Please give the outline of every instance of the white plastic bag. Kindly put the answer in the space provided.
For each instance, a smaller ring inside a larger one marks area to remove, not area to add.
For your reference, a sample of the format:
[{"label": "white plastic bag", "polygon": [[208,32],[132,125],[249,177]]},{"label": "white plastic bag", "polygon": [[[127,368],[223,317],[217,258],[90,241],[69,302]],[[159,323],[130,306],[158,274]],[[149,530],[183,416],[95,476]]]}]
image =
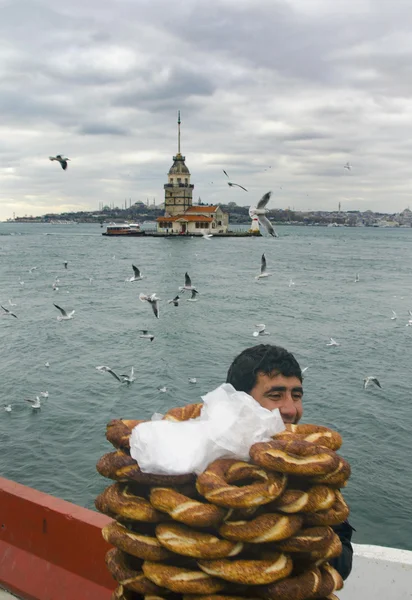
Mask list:
[{"label": "white plastic bag", "polygon": [[190,473],[201,473],[213,460],[223,457],[230,457],[248,460],[250,447],[256,442],[267,441],[275,434],[284,430],[284,425],[278,409],[270,411],[262,407],[250,396],[243,392],[238,392],[229,384],[223,384],[203,397],[204,405],[198,418],[183,422],[163,421],[156,420],[141,424],[133,429],[130,439],[130,454],[139,464],[142,471],[146,473],[176,475]]}]

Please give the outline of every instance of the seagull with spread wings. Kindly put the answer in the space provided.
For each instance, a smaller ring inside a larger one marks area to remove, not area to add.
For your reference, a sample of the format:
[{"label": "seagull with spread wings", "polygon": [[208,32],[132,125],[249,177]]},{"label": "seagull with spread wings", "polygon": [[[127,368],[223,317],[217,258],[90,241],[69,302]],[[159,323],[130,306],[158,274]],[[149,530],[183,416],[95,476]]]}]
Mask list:
[{"label": "seagull with spread wings", "polygon": [[369,385],[373,383],[374,384],[378,387],[382,389],[382,387],[380,383],[376,377],[372,376],[369,376],[364,378],[364,389],[366,389]]},{"label": "seagull with spread wings", "polygon": [[106,366],[97,366],[96,369],[97,370],[102,373],[105,372],[107,372],[111,374],[115,379],[121,383],[123,383],[121,376],[117,375],[110,367]]},{"label": "seagull with spread wings", "polygon": [[267,264],[264,252],[261,257],[261,265],[260,274],[255,277],[255,279],[259,280],[259,279],[268,277],[269,276],[273,274],[269,272],[267,272]]},{"label": "seagull with spread wings", "polygon": [[270,199],[272,192],[270,191],[265,194],[262,197],[258,202],[256,207],[250,207],[249,212],[250,217],[253,219],[253,217],[257,217],[260,225],[265,228],[268,233],[273,237],[278,237],[278,235],[269,219],[265,215],[270,211],[266,207]]},{"label": "seagull with spread wings", "polygon": [[1,305],[1,309],[2,307],[3,311],[5,311],[2,316],[11,316],[17,319],[18,318],[17,315],[16,315],[8,309]]},{"label": "seagull with spread wings", "polygon": [[147,295],[142,293],[139,295],[139,299],[143,302],[147,301],[151,306],[155,317],[159,319],[159,301],[160,299],[156,296],[156,292],[150,295]]},{"label": "seagull with spread wings", "polygon": [[192,285],[191,279],[187,271],[185,274],[185,282],[184,286],[179,287],[179,291],[183,291],[181,292],[187,291],[185,290],[192,291],[193,289],[197,289]]},{"label": "seagull with spread wings", "polygon": [[197,295],[199,294],[196,289],[193,288],[191,292],[191,297],[186,300],[189,301],[193,302],[197,301]]},{"label": "seagull with spread wings", "polygon": [[63,170],[66,170],[68,165],[67,163],[70,159],[61,155],[57,155],[53,157],[51,156],[49,157],[50,161],[55,161],[59,162]]},{"label": "seagull with spread wings", "polygon": [[173,304],[176,308],[179,304],[179,302],[180,298],[179,295],[176,295],[174,298],[168,301],[168,304]]},{"label": "seagull with spread wings", "polygon": [[61,315],[57,316],[57,320],[60,321],[73,319],[73,316],[75,312],[75,310],[73,310],[68,313],[62,308],[54,303],[53,304],[61,313]]},{"label": "seagull with spread wings", "polygon": [[153,334],[149,333],[149,331],[145,329],[141,330],[139,331],[141,331],[141,335],[138,337],[148,339],[151,341],[153,341],[155,337]]},{"label": "seagull with spread wings", "polygon": [[235,186],[240,188],[247,192],[248,190],[244,187],[239,184],[235,183],[231,181],[230,182],[230,178],[227,172],[223,169],[222,169],[224,173],[229,180],[227,183],[229,187],[233,187]]},{"label": "seagull with spread wings", "polygon": [[134,265],[132,265],[133,271],[134,271],[134,275],[126,280],[126,281],[131,282],[138,281],[142,279],[143,277],[141,274],[140,270]]}]

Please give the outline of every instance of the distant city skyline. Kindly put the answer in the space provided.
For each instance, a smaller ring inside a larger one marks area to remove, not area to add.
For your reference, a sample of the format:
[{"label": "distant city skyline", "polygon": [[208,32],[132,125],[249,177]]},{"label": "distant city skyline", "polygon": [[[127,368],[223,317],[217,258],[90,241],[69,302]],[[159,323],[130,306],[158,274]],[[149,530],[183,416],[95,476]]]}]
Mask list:
[{"label": "distant city skyline", "polygon": [[[341,210],[369,210],[388,213],[400,212],[411,204],[412,88],[409,67],[412,60],[412,6],[399,0],[335,0],[210,0],[207,5],[199,2],[105,2],[72,0],[59,5],[49,0],[0,0],[2,41],[0,90],[1,128],[0,161],[0,221],[18,215],[95,209],[99,205],[156,198],[157,205],[164,201],[163,187],[177,147],[177,111],[181,109],[182,127],[181,148],[193,178],[194,196],[206,203],[253,205],[268,189],[274,192],[268,207],[333,211],[341,202]],[[48,157],[60,154],[71,159],[65,171]],[[223,170],[248,190],[229,188]]]}]

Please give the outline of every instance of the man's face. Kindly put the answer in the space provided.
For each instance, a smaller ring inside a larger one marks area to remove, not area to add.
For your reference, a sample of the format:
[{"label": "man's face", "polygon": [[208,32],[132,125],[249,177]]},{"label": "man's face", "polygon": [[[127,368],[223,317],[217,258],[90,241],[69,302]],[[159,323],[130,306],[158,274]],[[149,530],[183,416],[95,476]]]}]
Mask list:
[{"label": "man's face", "polygon": [[303,390],[301,381],[296,377],[288,377],[278,374],[273,376],[261,373],[258,373],[256,383],[249,394],[262,406],[270,410],[278,408],[281,414],[284,423],[296,424],[302,416],[303,410],[302,402]]}]

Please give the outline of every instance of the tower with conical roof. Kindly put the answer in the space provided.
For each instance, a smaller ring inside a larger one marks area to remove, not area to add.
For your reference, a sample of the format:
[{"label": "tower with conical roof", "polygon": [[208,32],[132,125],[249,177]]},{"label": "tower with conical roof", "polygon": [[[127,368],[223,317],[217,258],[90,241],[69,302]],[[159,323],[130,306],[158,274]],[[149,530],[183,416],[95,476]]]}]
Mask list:
[{"label": "tower with conical roof", "polygon": [[173,158],[173,164],[169,170],[168,175],[168,183],[164,184],[165,196],[165,215],[174,216],[184,213],[188,208],[192,206],[192,197],[194,186],[190,182],[190,173],[188,168],[185,163],[185,156],[182,155],[180,149],[180,128],[181,122],[179,109],[178,114],[178,152]]}]

